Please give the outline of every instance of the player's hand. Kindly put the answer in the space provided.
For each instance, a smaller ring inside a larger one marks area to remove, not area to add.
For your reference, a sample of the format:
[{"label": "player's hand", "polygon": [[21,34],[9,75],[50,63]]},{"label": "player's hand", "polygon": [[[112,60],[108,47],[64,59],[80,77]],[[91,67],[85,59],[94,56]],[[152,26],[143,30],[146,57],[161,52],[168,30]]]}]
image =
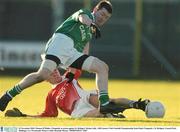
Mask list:
[{"label": "player's hand", "polygon": [[90,27],[92,31],[93,35],[94,34],[96,39],[100,38],[101,36],[100,28],[94,23],[91,23]]},{"label": "player's hand", "polygon": [[69,80],[67,81],[68,83],[72,82],[72,81],[74,78],[74,74],[70,72],[68,72],[65,77]]},{"label": "player's hand", "polygon": [[24,117],[28,115],[22,113],[18,108],[14,108],[9,110],[8,109],[5,113],[5,116],[8,117]]}]

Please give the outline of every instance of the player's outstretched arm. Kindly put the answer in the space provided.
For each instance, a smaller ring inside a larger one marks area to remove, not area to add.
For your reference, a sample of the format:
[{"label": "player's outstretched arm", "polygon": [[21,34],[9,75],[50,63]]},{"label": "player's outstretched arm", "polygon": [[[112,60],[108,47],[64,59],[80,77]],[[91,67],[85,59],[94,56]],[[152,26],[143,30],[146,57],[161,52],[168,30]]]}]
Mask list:
[{"label": "player's outstretched arm", "polygon": [[82,15],[79,15],[79,21],[84,24],[90,26],[93,21],[92,22],[92,18],[91,20],[88,15],[84,14],[80,14]]},{"label": "player's outstretched arm", "polygon": [[93,34],[94,34],[96,39],[100,38],[101,36],[101,34],[99,26],[95,23],[94,23],[92,19],[90,19],[88,15],[84,14],[80,14],[82,15],[79,15],[79,21],[84,24],[90,26]]},{"label": "player's outstretched arm", "polygon": [[131,106],[131,104],[135,102],[135,101],[125,98],[113,98],[109,100],[111,100],[111,101],[117,104],[122,106],[127,109],[129,108],[133,108]]},{"label": "player's outstretched arm", "polygon": [[115,99],[110,99],[111,101],[119,105],[124,107],[126,109],[135,108],[136,109],[140,109],[144,111],[145,111],[146,106],[150,101],[151,100],[147,99],[142,100],[141,97],[137,102],[136,100],[132,100],[125,98],[117,98]]}]

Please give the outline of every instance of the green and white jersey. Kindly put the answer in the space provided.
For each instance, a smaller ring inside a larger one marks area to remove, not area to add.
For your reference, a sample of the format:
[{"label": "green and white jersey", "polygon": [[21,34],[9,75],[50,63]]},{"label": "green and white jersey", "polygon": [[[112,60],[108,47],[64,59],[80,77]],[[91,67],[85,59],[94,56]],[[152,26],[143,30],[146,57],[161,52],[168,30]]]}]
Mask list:
[{"label": "green and white jersey", "polygon": [[89,26],[86,25],[81,23],[78,18],[80,14],[85,14],[89,16],[89,18],[93,20],[94,22],[94,17],[89,10],[85,9],[80,9],[80,10],[76,12],[68,18],[59,26],[55,32],[56,33],[61,33],[66,35],[71,38],[74,42],[74,46],[76,50],[77,49],[80,52],[82,52],[84,48],[88,41],[89,42],[92,38],[92,33]]}]

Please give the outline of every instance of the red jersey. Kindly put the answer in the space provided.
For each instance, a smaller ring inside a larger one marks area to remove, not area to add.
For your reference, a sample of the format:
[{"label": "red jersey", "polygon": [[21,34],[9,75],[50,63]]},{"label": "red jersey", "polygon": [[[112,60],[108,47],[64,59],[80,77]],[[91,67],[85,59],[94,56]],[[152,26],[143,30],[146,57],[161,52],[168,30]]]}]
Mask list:
[{"label": "red jersey", "polygon": [[80,97],[76,89],[76,87],[80,87],[81,88],[77,81],[77,80],[81,73],[80,71],[76,72],[75,75],[74,81],[70,82],[72,83],[67,83],[68,80],[66,79],[62,81],[58,84],[49,92],[47,97],[46,100],[46,104],[44,112],[40,115],[38,116],[45,117],[54,117],[58,116],[58,108],[69,115],[71,115],[72,112],[74,108],[76,101],[80,99]]}]

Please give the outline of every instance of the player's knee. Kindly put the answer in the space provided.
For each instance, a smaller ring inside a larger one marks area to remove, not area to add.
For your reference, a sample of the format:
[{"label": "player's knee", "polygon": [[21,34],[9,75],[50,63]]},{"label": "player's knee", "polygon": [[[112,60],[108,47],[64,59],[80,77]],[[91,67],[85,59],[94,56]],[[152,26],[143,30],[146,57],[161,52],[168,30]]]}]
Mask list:
[{"label": "player's knee", "polygon": [[97,62],[96,68],[97,72],[104,73],[108,73],[109,71],[109,66],[104,62],[98,59]]},{"label": "player's knee", "polygon": [[38,82],[45,81],[43,80],[48,80],[48,79],[53,71],[55,70],[57,66],[56,62],[48,59],[44,59],[46,60],[43,60],[39,69],[37,73],[37,78],[36,78]]},{"label": "player's knee", "polygon": [[107,64],[103,62],[100,67],[100,71],[104,73],[108,73],[109,69],[108,65]]},{"label": "player's knee", "polygon": [[107,72],[109,72],[109,67],[104,61],[104,67]]},{"label": "player's knee", "polygon": [[109,69],[108,65],[106,63],[99,59],[95,57],[89,56],[91,57],[87,58],[82,67],[83,70],[86,70],[90,72],[101,73],[106,73],[104,74],[108,73]]},{"label": "player's knee", "polygon": [[37,82],[40,82],[46,80],[50,77],[50,75],[52,72],[50,70],[46,69],[41,69],[39,70],[38,70],[36,78]]}]

